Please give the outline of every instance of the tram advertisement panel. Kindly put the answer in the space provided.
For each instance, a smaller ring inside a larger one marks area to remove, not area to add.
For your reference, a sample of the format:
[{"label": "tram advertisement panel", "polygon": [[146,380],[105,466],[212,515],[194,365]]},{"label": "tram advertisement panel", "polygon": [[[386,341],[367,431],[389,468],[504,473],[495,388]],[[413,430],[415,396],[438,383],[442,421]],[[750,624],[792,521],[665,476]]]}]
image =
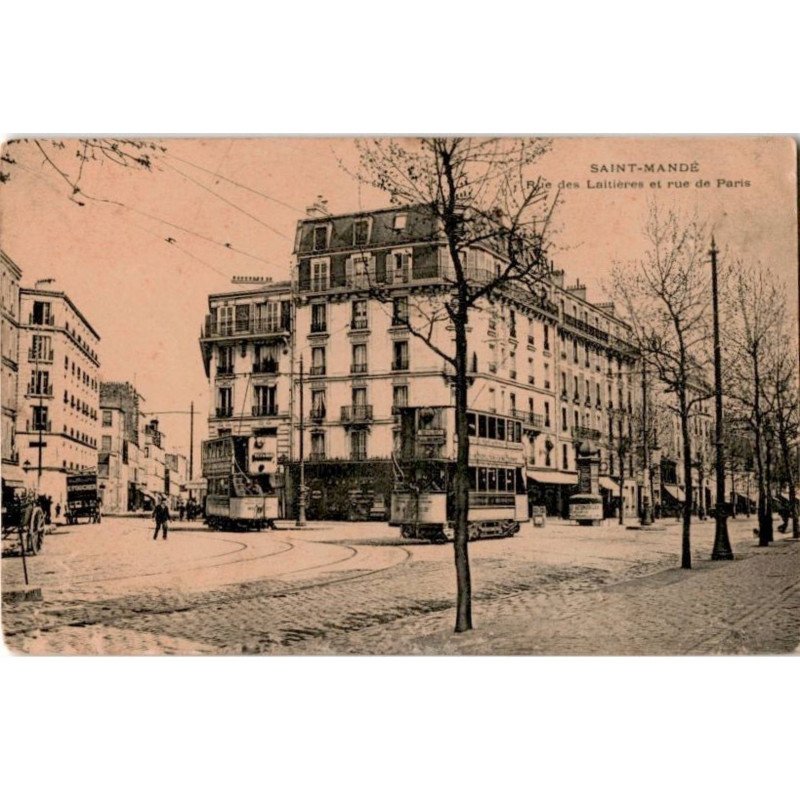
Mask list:
[{"label": "tram advertisement panel", "polygon": [[249,438],[248,447],[248,471],[252,474],[275,474],[277,471],[277,437],[273,436],[254,436]]},{"label": "tram advertisement panel", "polygon": [[444,493],[418,495],[412,494],[402,494],[394,493],[391,499],[391,522],[396,523],[441,523],[446,522],[446,497]]}]

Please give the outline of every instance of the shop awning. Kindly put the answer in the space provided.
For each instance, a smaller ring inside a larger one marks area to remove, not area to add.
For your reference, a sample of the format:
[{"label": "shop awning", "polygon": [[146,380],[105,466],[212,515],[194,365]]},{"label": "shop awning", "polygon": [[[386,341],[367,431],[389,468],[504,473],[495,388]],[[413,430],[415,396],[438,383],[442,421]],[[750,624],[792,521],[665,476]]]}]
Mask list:
[{"label": "shop awning", "polygon": [[619,496],[619,484],[613,479],[609,477],[605,476],[599,476],[599,484],[600,488],[610,491],[612,494],[612,496]]},{"label": "shop awning", "polygon": [[577,475],[573,475],[549,470],[543,470],[527,469],[527,477],[535,481],[540,483],[560,485],[574,485],[578,483]]},{"label": "shop awning", "polygon": [[685,502],[685,494],[683,490],[676,485],[666,484],[662,484],[663,488],[675,499],[680,502]]}]

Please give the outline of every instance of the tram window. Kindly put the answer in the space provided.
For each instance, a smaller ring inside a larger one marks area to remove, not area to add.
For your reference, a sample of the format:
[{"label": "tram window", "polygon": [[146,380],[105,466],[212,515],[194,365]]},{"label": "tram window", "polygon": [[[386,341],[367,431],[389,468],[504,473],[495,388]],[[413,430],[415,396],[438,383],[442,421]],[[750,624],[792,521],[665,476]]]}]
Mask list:
[{"label": "tram window", "polygon": [[469,470],[469,480],[470,490],[475,491],[477,488],[477,479],[476,468],[472,467]]},{"label": "tram window", "polygon": [[487,434],[487,419],[485,415],[478,415],[478,434],[479,438],[486,438]]},{"label": "tram window", "polygon": [[506,438],[506,422],[502,419],[497,419],[497,439],[503,442]]},{"label": "tram window", "polygon": [[487,485],[488,491],[497,491],[497,470],[493,469],[487,469]]},{"label": "tram window", "polygon": [[490,416],[488,419],[488,439],[497,439],[497,418]]},{"label": "tram window", "polygon": [[468,436],[475,437],[477,432],[476,429],[476,415],[473,413],[467,413],[467,422]]},{"label": "tram window", "polygon": [[506,470],[506,475],[507,491],[511,492],[515,492],[514,470],[511,469]]},{"label": "tram window", "polygon": [[502,492],[506,492],[506,471],[505,469],[498,470],[497,483],[497,487],[498,491]]},{"label": "tram window", "polygon": [[478,468],[477,472],[478,484],[478,491],[485,492],[487,488],[487,468]]}]

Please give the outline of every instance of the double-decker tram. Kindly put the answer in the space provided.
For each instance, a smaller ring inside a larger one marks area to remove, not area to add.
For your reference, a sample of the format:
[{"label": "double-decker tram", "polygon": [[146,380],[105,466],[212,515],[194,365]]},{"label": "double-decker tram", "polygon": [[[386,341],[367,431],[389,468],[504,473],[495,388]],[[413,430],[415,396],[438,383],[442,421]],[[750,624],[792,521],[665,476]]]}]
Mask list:
[{"label": "double-decker tram", "polygon": [[[404,537],[441,541],[452,540],[454,535],[455,507],[454,482],[456,462],[455,409],[451,406],[413,407],[399,409],[400,425],[399,451],[395,459],[395,481],[392,495],[390,524],[399,526]],[[519,530],[521,522],[529,520],[521,422],[507,416],[470,410],[467,415],[469,443],[469,477],[468,535],[470,539],[512,536]]]},{"label": "double-decker tram", "polygon": [[279,512],[279,498],[276,482],[278,468],[277,459],[277,434],[245,436],[228,435],[202,442],[202,473],[207,482],[206,511],[206,523],[212,528],[220,530],[244,529],[259,530],[265,527],[273,527]]}]

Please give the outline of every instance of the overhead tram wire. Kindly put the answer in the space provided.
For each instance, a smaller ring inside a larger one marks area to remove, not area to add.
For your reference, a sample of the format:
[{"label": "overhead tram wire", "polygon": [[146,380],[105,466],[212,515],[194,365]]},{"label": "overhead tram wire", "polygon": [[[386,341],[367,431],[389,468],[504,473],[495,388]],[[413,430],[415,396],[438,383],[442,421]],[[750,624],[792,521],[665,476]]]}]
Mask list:
[{"label": "overhead tram wire", "polygon": [[[284,266],[272,261],[253,254],[236,247],[230,243],[219,241],[206,235],[169,221],[158,216],[129,205],[120,201],[90,195],[85,192],[75,183],[73,189],[78,188],[77,195],[93,201],[117,206],[131,212],[176,229],[229,251],[242,255],[272,267],[284,270]],[[58,191],[41,170],[36,170],[18,161],[16,165],[48,183],[54,191]]]},{"label": "overhead tram wire", "polygon": [[201,166],[193,162],[169,152],[166,152],[165,157],[170,159],[174,159],[231,184],[300,214],[305,214],[304,210],[271,196],[264,192],[241,183],[213,170]]},{"label": "overhead tram wire", "polygon": [[265,221],[239,206],[201,182],[183,172],[173,165],[167,163],[166,165],[187,180],[193,183],[203,189],[246,216],[287,241],[292,242],[292,238],[288,236],[281,231],[265,222]]}]

